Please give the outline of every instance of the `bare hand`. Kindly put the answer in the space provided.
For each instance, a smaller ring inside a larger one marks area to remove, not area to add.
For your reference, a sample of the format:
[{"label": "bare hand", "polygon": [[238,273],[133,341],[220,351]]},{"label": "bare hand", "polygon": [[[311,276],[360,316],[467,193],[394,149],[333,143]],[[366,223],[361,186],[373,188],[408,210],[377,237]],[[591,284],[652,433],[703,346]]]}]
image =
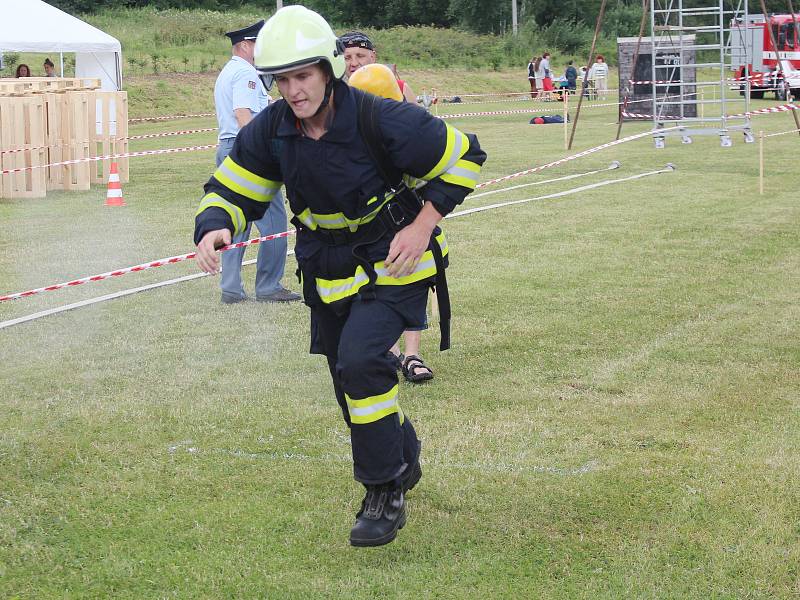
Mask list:
[{"label": "bare hand", "polygon": [[231,243],[231,232],[227,229],[221,229],[207,232],[197,245],[196,262],[201,270],[209,274],[215,274],[219,273],[219,257],[216,250]]},{"label": "bare hand", "polygon": [[413,222],[395,235],[391,243],[388,255],[384,262],[390,276],[395,277],[400,277],[411,274],[417,266],[422,255],[428,247],[432,232],[442,217],[431,202],[426,201],[422,209]]},{"label": "bare hand", "polygon": [[401,277],[411,274],[417,266],[423,253],[427,250],[430,241],[431,229],[415,221],[396,233],[390,245],[389,252],[385,261],[385,266],[390,276],[395,277]]}]

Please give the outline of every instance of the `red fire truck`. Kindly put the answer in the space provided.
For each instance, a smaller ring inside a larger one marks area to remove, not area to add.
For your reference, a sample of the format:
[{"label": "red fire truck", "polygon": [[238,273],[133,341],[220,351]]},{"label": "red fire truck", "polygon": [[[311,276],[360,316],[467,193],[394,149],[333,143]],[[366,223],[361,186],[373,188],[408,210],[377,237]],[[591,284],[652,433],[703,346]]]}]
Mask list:
[{"label": "red fire truck", "polygon": [[[744,91],[746,78],[750,80],[752,98],[763,98],[765,91],[774,91],[777,99],[785,100],[789,91],[796,97],[800,96],[800,14],[796,14],[793,22],[792,14],[773,14],[766,21],[763,15],[749,15],[746,24],[742,18],[731,26],[731,46],[733,63],[736,78],[741,81],[740,90]],[[770,28],[777,44],[777,51],[773,44]],[[777,67],[779,59],[781,68]]]}]

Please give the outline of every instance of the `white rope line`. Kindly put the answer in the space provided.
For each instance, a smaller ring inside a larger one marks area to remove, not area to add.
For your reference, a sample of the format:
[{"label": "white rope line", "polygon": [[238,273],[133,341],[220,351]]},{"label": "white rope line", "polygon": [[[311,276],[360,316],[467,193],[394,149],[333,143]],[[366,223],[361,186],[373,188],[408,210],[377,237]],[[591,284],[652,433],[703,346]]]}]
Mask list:
[{"label": "white rope line", "polygon": [[[21,317],[0,322],[0,329],[32,321],[71,310],[167,286],[208,276],[206,273],[197,273],[148,285],[120,291],[35,313]],[[623,178],[595,183],[588,185],[543,196],[478,207],[449,214],[444,219],[454,218],[497,208],[540,200],[562,197],[605,186],[634,180],[649,176],[672,171],[674,166],[668,165],[664,169],[647,172]],[[538,184],[554,182],[585,176],[619,168],[619,163],[615,161],[605,169],[572,175],[541,182],[534,182]],[[512,186],[501,190],[495,192],[505,192],[524,186]],[[257,259],[243,261],[242,266],[254,264]],[[294,254],[294,249],[289,249],[287,256]]]},{"label": "white rope line", "polygon": [[533,182],[512,186],[496,190],[469,195],[470,200],[490,195],[507,192],[516,189],[569,180],[581,177],[592,175],[619,168],[622,165],[617,161],[613,161],[610,166],[603,169],[580,173],[552,179]]},{"label": "white rope line", "polygon": [[780,136],[793,133],[797,133],[800,132],[800,129],[794,129],[792,130],[768,134],[764,136],[766,138]]},{"label": "white rope line", "polygon": [[650,171],[623,178],[599,182],[547,195],[511,201],[463,210],[449,214],[445,218],[454,218],[488,210],[541,200],[557,198],[613,184],[625,182],[659,174],[671,172],[675,170],[675,166],[669,162],[665,168],[658,170]]}]

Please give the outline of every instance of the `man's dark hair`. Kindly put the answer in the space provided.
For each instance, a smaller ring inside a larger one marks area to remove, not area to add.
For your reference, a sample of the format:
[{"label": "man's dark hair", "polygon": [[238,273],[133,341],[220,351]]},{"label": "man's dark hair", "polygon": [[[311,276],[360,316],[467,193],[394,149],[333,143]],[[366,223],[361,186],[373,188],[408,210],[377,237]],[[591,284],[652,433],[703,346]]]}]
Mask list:
[{"label": "man's dark hair", "polygon": [[44,64],[46,66],[54,67],[55,66],[53,62],[51,61],[49,57],[45,59]]}]

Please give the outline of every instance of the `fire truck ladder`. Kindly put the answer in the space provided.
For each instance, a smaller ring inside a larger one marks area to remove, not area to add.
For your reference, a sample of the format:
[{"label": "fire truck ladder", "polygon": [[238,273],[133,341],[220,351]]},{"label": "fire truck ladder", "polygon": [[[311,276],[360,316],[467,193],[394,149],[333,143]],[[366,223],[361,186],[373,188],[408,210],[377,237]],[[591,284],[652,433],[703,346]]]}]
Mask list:
[{"label": "fire truck ladder", "polygon": [[[654,0],[650,16],[652,56],[651,78],[653,106],[653,138],[657,148],[664,148],[666,135],[680,135],[683,143],[691,143],[693,135],[719,135],[722,148],[731,146],[731,131],[742,131],[746,143],[753,142],[749,113],[750,105],[749,83],[745,82],[740,95],[738,82],[732,82],[733,52],[731,45],[745,46],[744,41],[731,39],[735,35],[741,36],[741,28],[734,30],[732,24],[743,19],[746,24],[748,17],[747,0],[719,1],[713,6],[713,0],[704,0],[709,4],[701,7],[684,5],[685,0]],[[714,80],[698,81],[697,75],[707,80],[710,70]],[[686,4],[698,4],[697,0],[686,0]]]}]

